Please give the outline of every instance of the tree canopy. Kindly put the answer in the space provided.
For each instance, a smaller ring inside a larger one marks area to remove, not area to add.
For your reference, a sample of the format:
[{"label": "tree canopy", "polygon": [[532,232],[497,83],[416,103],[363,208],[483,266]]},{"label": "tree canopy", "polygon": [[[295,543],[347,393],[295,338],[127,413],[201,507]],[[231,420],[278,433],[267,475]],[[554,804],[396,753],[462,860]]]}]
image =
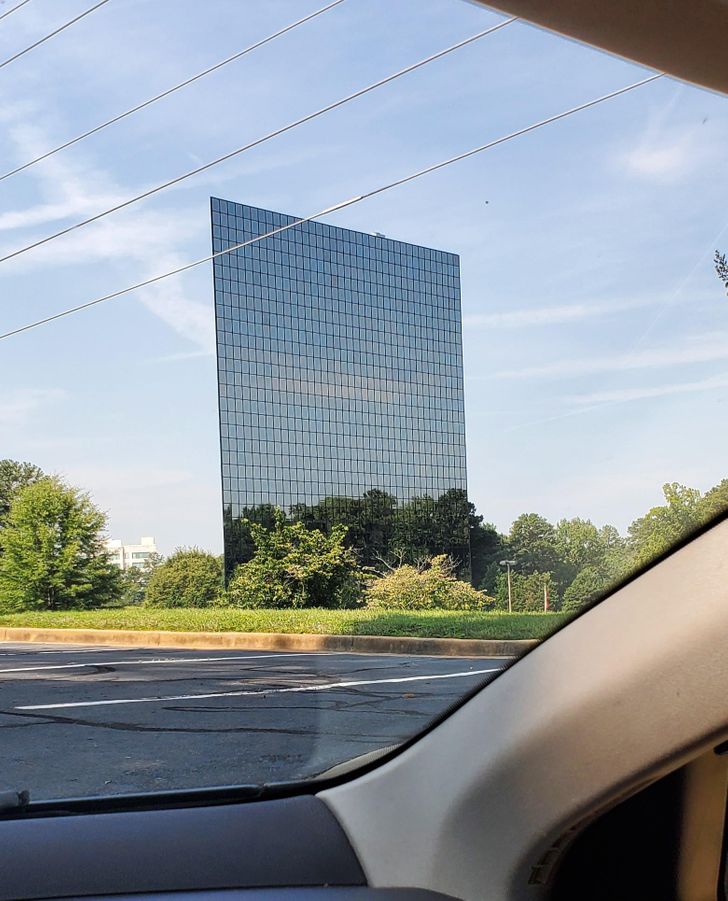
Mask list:
[{"label": "tree canopy", "polygon": [[544,517],[535,513],[523,513],[513,521],[508,538],[509,555],[515,560],[518,571],[523,574],[529,574],[540,571],[547,572],[555,571],[559,562],[556,528]]},{"label": "tree canopy", "polygon": [[728,479],[724,479],[707,492],[704,496],[701,503],[701,510],[702,518],[706,521],[714,518],[728,509]]},{"label": "tree canopy", "polygon": [[226,571],[229,576],[235,564],[247,562],[252,558],[254,542],[251,533],[251,523],[258,523],[270,529],[275,515],[282,514],[289,522],[300,522],[309,529],[330,533],[335,527],[346,526],[345,545],[355,551],[360,565],[384,571],[392,564],[403,562],[415,564],[424,559],[440,554],[450,555],[455,561],[460,575],[467,577],[470,567],[469,542],[473,524],[474,506],[468,502],[466,492],[460,489],[452,489],[435,498],[423,494],[402,502],[388,492],[373,488],[359,497],[324,496],[317,504],[298,503],[292,506],[287,515],[266,504],[244,509],[237,518],[228,509],[225,514],[226,545],[230,559],[226,561]]},{"label": "tree canopy", "polygon": [[666,504],[652,508],[643,516],[634,521],[628,528],[628,544],[635,566],[639,567],[649,562],[664,552],[704,521],[705,516],[701,493],[697,490],[675,483],[668,483],[662,486]]},{"label": "tree canopy", "polygon": [[30,462],[21,462],[9,459],[1,459],[0,464],[0,529],[4,526],[13,500],[19,491],[24,487],[43,478],[44,474],[40,468]]},{"label": "tree canopy", "polygon": [[119,571],[109,561],[103,542],[106,517],[91,501],[88,495],[54,477],[45,477],[30,482],[15,493],[4,526],[0,531],[0,604],[7,609],[37,609],[62,610],[77,607],[99,606],[114,599],[119,591]]}]

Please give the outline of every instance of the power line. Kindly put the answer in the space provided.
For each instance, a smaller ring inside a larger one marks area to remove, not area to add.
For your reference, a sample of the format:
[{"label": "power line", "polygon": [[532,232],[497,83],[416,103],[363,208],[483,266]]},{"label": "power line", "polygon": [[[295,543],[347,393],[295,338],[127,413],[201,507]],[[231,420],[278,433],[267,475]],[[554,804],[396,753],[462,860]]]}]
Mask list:
[{"label": "power line", "polygon": [[[86,10],[49,33],[24,49],[18,52],[0,63],[0,69],[13,62],[47,41],[102,6],[110,0],[100,0],[96,4]],[[8,12],[13,12],[13,9]]]},{"label": "power line", "polygon": [[341,4],[345,0],[336,0],[326,5],[248,46],[242,50],[203,70],[192,76],[133,107],[113,117],[23,164],[1,175],[0,181],[4,180],[91,136],[166,97],[236,60]]},{"label": "power line", "polygon": [[31,0],[22,0],[9,10],[4,13],[0,15],[0,21],[10,15],[14,12],[18,10],[29,2]]},{"label": "power line", "polygon": [[550,124],[619,96],[663,77],[663,73],[658,73],[544,119],[410,174],[365,193],[337,203],[307,217],[297,220],[184,265],[111,293],[17,328],[0,335],[0,340],[5,339],[91,307],[125,295],[191,269],[305,223],[353,205],[497,146]]},{"label": "power line", "polygon": [[83,227],[162,191],[287,132],[292,130],[407,74],[503,28],[516,21],[518,17],[513,17],[503,21],[402,69],[292,122],[217,158],[170,180],[37,241],[27,245],[0,258],[0,264],[75,230]]}]

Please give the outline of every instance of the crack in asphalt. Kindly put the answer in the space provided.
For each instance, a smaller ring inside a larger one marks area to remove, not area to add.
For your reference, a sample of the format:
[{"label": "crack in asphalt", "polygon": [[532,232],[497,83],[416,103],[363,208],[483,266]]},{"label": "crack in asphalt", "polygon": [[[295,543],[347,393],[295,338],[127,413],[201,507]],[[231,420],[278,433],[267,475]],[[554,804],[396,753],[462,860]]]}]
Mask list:
[{"label": "crack in asphalt", "polygon": [[[215,681],[225,682],[245,674],[278,674],[301,678],[338,677],[382,672],[392,669],[399,670],[416,668],[417,663],[410,661],[381,665],[362,666],[346,670],[344,674],[331,670],[300,671],[300,664],[294,663],[273,667],[263,664],[247,665],[231,661],[230,665],[235,671],[231,673],[221,672],[225,663],[221,661],[223,666],[217,665],[215,669]],[[123,681],[135,682],[140,675],[148,682],[148,674],[128,669],[120,671],[115,665],[100,663],[83,663],[84,670],[76,672],[39,669],[35,671],[31,669],[7,674],[6,678],[0,678],[0,684],[17,681],[35,681],[36,679],[71,682],[77,679],[87,679],[89,675],[120,675]],[[187,676],[163,676],[155,674],[152,681],[162,683],[208,681],[210,678],[197,673]],[[144,667],[147,661],[138,661],[139,667]],[[168,663],[168,667],[173,667],[174,663]],[[189,665],[180,662],[180,666]]]},{"label": "crack in asphalt", "polygon": [[[263,710],[259,707],[247,705],[238,705],[226,707],[217,707],[210,705],[196,705],[194,706],[173,706],[165,707],[167,711],[182,713],[209,714],[218,714],[232,712],[242,713],[246,712],[255,713],[260,715],[272,711],[289,711],[293,709],[284,705],[267,705]],[[327,703],[319,706],[313,705],[297,705],[295,709],[322,713],[352,713],[358,715],[366,715],[370,713],[371,705],[382,700],[392,700],[391,697],[387,699],[370,699],[344,706]],[[426,721],[434,716],[437,711],[421,710],[411,708],[405,709],[396,709],[388,710],[387,714],[394,714],[399,717],[418,718]]]},{"label": "crack in asphalt", "polygon": [[[49,717],[42,717],[38,716],[38,722],[22,723],[6,723],[0,725],[0,730],[13,729],[17,729],[35,727],[39,725],[50,724],[52,719]],[[7,711],[0,711],[0,715],[4,715]],[[11,712],[7,715],[13,715]]]},{"label": "crack in asphalt", "polygon": [[[0,715],[11,716],[30,719],[36,721],[25,725],[62,725],[87,727],[95,729],[141,733],[233,734],[238,733],[299,735],[318,738],[324,734],[339,738],[343,737],[355,743],[368,743],[388,738],[388,735],[348,735],[337,730],[329,732],[319,730],[276,727],[258,727],[247,725],[236,727],[172,727],[150,726],[112,721],[108,722],[93,721],[59,715],[34,714],[27,712],[0,710]],[[0,727],[1,728],[12,728],[11,723]]]},{"label": "crack in asphalt", "polygon": [[[119,675],[119,680],[109,680],[109,684],[122,684],[154,681],[155,684],[196,683],[206,683],[211,681],[210,677],[198,673],[184,676],[156,676],[151,680],[144,674],[139,674],[126,669],[122,672],[112,666],[100,664],[86,664],[86,670],[77,672],[57,671],[39,673],[37,677],[33,671],[19,674],[13,678],[0,678],[0,686],[13,682],[30,683],[41,680],[52,682],[72,683],[77,680],[99,675]],[[253,666],[240,669],[232,673],[222,673],[217,669],[213,681],[226,685],[242,684],[240,677],[251,676],[266,676],[277,684],[300,683],[309,680],[328,678],[343,678],[351,674],[377,672],[391,667],[364,667],[346,671],[344,674],[329,671],[301,672],[261,666]]]},{"label": "crack in asphalt", "polygon": [[[284,704],[270,703],[262,707],[242,700],[238,702],[231,700],[223,704],[166,704],[161,708],[166,711],[185,714],[194,713],[224,714],[231,712],[251,712],[262,714],[269,710],[280,710],[293,711],[302,710],[336,712],[367,712],[358,708],[371,707],[383,702],[408,701],[406,705],[387,711],[388,714],[428,719],[435,715],[437,711],[423,711],[416,708],[409,701],[427,702],[438,701],[438,706],[447,706],[458,694],[445,696],[434,691],[421,691],[414,695],[409,692],[398,694],[369,687],[349,687],[345,693],[334,695],[328,698],[322,694],[317,696],[321,698],[320,704],[298,704],[294,707]],[[275,691],[287,683],[283,681],[261,687],[258,693],[261,697],[267,697],[267,691]],[[76,722],[75,718],[46,714],[33,714],[26,712],[33,716],[46,718],[53,721]],[[0,709],[0,715],[15,716],[27,713],[14,709]],[[77,720],[85,725],[93,725],[95,721],[87,720]],[[140,730],[154,731],[149,727],[140,727]],[[0,730],[8,727],[0,722]],[[187,727],[181,727],[178,731],[188,731]],[[177,727],[169,727],[171,731]],[[133,724],[129,724],[129,730]]]}]

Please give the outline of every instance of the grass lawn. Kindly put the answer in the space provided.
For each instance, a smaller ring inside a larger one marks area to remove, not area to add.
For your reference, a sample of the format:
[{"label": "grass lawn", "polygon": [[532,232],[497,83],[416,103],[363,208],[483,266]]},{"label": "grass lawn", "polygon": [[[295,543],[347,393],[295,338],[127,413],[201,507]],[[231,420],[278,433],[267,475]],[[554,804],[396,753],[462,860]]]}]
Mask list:
[{"label": "grass lawn", "polygon": [[44,611],[7,614],[0,614],[0,626],[47,628],[83,628],[219,632],[265,632],[496,639],[542,638],[567,619],[568,615],[549,613],[499,613],[444,611],[400,612],[380,610],[329,610],[325,609],[281,610],[258,609],[252,610],[218,608],[200,609],[189,608],[165,609],[128,607],[117,609],[59,612]]}]

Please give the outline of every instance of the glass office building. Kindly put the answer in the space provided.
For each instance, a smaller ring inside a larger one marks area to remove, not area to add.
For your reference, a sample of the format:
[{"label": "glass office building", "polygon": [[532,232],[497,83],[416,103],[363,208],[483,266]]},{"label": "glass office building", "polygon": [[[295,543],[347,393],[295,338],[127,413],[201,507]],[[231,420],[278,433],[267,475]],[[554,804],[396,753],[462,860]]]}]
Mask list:
[{"label": "glass office building", "polygon": [[[369,563],[389,555],[403,560],[438,552],[451,553],[464,573],[469,565],[459,263],[457,255],[316,222],[306,222],[214,259],[214,276],[226,572],[251,553],[239,529],[243,519],[270,520],[274,508],[321,528],[340,520],[351,527],[350,539]],[[219,251],[297,221],[286,215],[215,198],[211,200],[213,252]]]}]

